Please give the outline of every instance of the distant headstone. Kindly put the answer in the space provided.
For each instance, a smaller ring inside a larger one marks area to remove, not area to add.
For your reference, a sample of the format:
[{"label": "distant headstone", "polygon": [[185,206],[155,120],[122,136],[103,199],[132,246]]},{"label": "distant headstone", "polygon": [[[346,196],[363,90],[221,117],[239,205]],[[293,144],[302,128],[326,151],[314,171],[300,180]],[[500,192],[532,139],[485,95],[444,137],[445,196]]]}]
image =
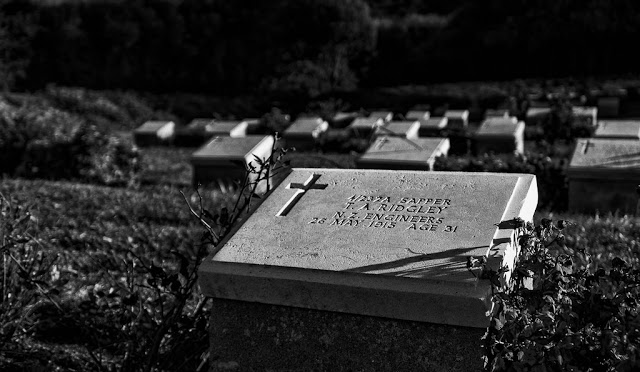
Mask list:
[{"label": "distant headstone", "polygon": [[356,162],[357,168],[372,169],[417,170],[432,170],[434,162],[436,157],[448,154],[449,146],[449,140],[445,138],[424,138],[410,139],[386,136],[379,136],[371,145],[367,150]]},{"label": "distant headstone", "polygon": [[[206,144],[192,154],[191,159],[193,170],[193,184],[215,184],[224,189],[232,188],[237,181],[243,182],[247,175],[246,166],[252,164],[259,169],[254,156],[265,159],[271,155],[274,140],[273,136],[256,136],[236,137],[221,136],[213,138]],[[266,188],[266,182],[256,190],[263,193]]]},{"label": "distant headstone", "polygon": [[391,111],[383,110],[381,111],[372,111],[369,116],[369,118],[374,119],[381,119],[385,122],[389,122],[389,121],[393,120],[393,114]]},{"label": "distant headstone", "polygon": [[142,147],[160,145],[171,143],[175,130],[175,123],[171,121],[147,121],[134,131],[134,140],[136,145]]},{"label": "distant headstone", "polygon": [[573,106],[572,109],[573,114],[576,124],[580,124],[587,127],[591,127],[597,124],[598,113],[598,109],[595,107],[577,106]]},{"label": "distant headstone", "polygon": [[448,118],[448,127],[452,129],[462,129],[468,127],[469,110],[447,110],[444,116]]},{"label": "distant headstone", "polygon": [[248,310],[253,302],[398,319],[482,328],[488,325],[487,311],[491,308],[491,283],[466,269],[469,256],[486,257],[488,269],[506,268],[503,279],[508,279],[517,257],[514,239],[515,217],[530,222],[537,206],[537,189],[535,175],[510,174],[372,170],[294,169],[216,250],[200,267],[200,284],[205,295],[222,299],[246,301]]},{"label": "distant headstone", "polygon": [[441,136],[441,132],[447,128],[448,120],[446,117],[432,117],[426,120],[420,121],[418,132],[418,137],[434,137]]},{"label": "distant headstone", "polygon": [[405,117],[408,120],[416,120],[420,121],[429,119],[430,117],[430,112],[425,110],[410,110],[412,111],[408,111]]},{"label": "distant headstone", "polygon": [[384,125],[385,121],[383,119],[376,117],[368,117],[366,118],[356,118],[348,128],[353,132],[356,137],[365,138],[373,134],[377,127]]},{"label": "distant headstone", "polygon": [[394,121],[390,122],[385,125],[377,127],[375,134],[378,136],[394,136],[408,138],[418,138],[418,132],[420,125],[420,121],[414,120],[416,121]]},{"label": "distant headstone", "polygon": [[476,153],[480,154],[492,152],[497,153],[511,153],[516,152],[521,154],[524,153],[524,132],[525,126],[524,122],[519,121],[514,117],[509,118],[492,118],[486,119],[478,130],[475,135],[475,145]]},{"label": "distant headstone", "polygon": [[598,211],[602,213],[615,212],[635,214],[638,200],[636,188],[640,182],[640,141],[636,139],[609,139],[591,138],[591,139],[578,139],[568,170],[569,188],[569,210],[573,212],[590,213]]},{"label": "distant headstone", "polygon": [[530,107],[526,113],[526,125],[531,126],[540,126],[550,117],[551,113],[551,108],[547,107]]},{"label": "distant headstone", "polygon": [[314,148],[318,137],[329,128],[328,123],[319,117],[304,117],[299,118],[286,129],[283,134],[283,137],[286,143],[287,147],[293,147],[299,150],[309,150]]},{"label": "distant headstone", "polygon": [[640,140],[640,120],[605,120],[599,122],[596,130],[593,136],[597,138],[620,139],[629,139]]},{"label": "distant headstone", "polygon": [[597,99],[597,108],[599,113],[601,117],[607,118],[618,117],[620,109],[620,101],[621,101],[620,97],[610,96],[604,96]]},{"label": "distant headstone", "polygon": [[350,124],[361,115],[357,112],[337,112],[331,119],[331,126],[334,128],[344,128]]},{"label": "distant headstone", "polygon": [[507,118],[511,115],[510,114],[508,109],[487,109],[485,113],[485,118]]}]

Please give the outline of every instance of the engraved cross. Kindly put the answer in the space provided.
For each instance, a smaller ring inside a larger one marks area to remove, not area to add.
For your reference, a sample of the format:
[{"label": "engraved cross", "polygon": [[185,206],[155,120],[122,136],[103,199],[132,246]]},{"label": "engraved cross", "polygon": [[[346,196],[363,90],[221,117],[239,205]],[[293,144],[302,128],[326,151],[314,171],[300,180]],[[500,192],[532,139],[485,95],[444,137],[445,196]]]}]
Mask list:
[{"label": "engraved cross", "polygon": [[589,140],[587,140],[583,143],[582,152],[584,154],[586,154],[589,148],[589,147],[594,146],[596,145]]},{"label": "engraved cross", "polygon": [[329,185],[325,184],[316,184],[315,182],[320,178],[321,174],[312,174],[305,182],[304,184],[296,183],[291,183],[285,188],[290,189],[298,189],[292,197],[282,208],[275,216],[286,216],[297,202],[298,202],[307,191],[311,189],[324,189]]},{"label": "engraved cross", "polygon": [[380,149],[389,141],[387,137],[385,135],[384,137],[380,137],[376,146],[376,149]]}]

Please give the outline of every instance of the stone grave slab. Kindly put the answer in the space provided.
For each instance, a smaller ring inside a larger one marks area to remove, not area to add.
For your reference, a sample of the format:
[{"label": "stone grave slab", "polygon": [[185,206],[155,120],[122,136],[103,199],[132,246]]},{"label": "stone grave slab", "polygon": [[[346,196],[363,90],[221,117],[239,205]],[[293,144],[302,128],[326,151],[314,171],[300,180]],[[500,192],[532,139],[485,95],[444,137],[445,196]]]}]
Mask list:
[{"label": "stone grave slab", "polygon": [[624,139],[631,139],[640,140],[640,119],[638,120],[605,120],[599,122],[594,135],[595,138]]},{"label": "stone grave slab", "polygon": [[393,114],[391,111],[385,110],[381,110],[377,111],[372,111],[369,115],[368,117],[371,118],[376,119],[380,118],[381,119],[385,122],[389,122],[393,120]]},{"label": "stone grave slab", "polygon": [[443,130],[447,129],[448,121],[447,117],[432,117],[428,119],[420,121],[418,132],[418,137],[438,137],[442,135]]},{"label": "stone grave slab", "polygon": [[248,123],[247,121],[213,121],[205,124],[205,131],[215,136],[244,137],[246,134]]},{"label": "stone grave slab", "polygon": [[225,238],[200,267],[200,284],[204,294],[210,297],[406,320],[482,328],[488,325],[487,310],[491,308],[491,287],[489,282],[471,273],[465,266],[469,256],[486,256],[488,267],[497,269],[501,266],[508,268],[503,279],[508,279],[517,257],[513,224],[499,222],[520,218],[530,222],[537,204],[537,189],[535,175],[377,170],[306,169],[300,168],[292,171],[244,221]]},{"label": "stone grave slab", "polygon": [[430,118],[430,112],[425,110],[411,110],[406,113],[405,118],[408,120],[418,120],[416,121],[426,120]]},{"label": "stone grave slab", "polygon": [[527,109],[526,115],[526,119],[525,119],[527,126],[541,126],[547,119],[551,114],[551,108],[547,107],[531,107]]},{"label": "stone grave slab", "polygon": [[575,212],[615,212],[635,214],[637,209],[638,197],[636,189],[640,182],[640,142],[636,139],[612,139],[592,138],[590,139],[578,139],[567,173],[569,184],[569,210]]},{"label": "stone grave slab", "polygon": [[319,117],[301,117],[295,121],[284,131],[283,136],[287,147],[294,147],[298,150],[309,150],[314,148],[316,143],[316,138],[318,138],[320,134],[326,131],[329,127],[328,123]]},{"label": "stone grave slab", "polygon": [[432,170],[435,158],[442,155],[447,156],[450,147],[448,138],[422,138],[410,139],[387,136],[379,136],[371,145],[361,157],[356,162],[357,168],[372,169],[417,170]]},{"label": "stone grave slab", "polygon": [[416,121],[394,121],[390,122],[385,125],[377,127],[375,133],[376,136],[394,136],[408,138],[418,138],[418,132],[420,125],[419,121],[415,120]]},{"label": "stone grave slab", "polygon": [[168,144],[172,142],[175,132],[175,123],[172,121],[148,121],[134,130],[134,141],[136,145],[141,147]]},{"label": "stone grave slab", "polygon": [[475,153],[480,154],[492,152],[495,153],[509,153],[516,152],[521,154],[524,153],[524,134],[525,126],[524,122],[520,122],[514,117],[508,118],[492,118],[486,119],[475,134]]},{"label": "stone grave slab", "polygon": [[447,110],[444,115],[448,120],[448,124],[449,128],[454,129],[462,129],[467,128],[468,124],[469,116],[469,110]]},{"label": "stone grave slab", "polygon": [[361,115],[357,112],[337,112],[331,119],[331,127],[336,128],[344,128],[351,124],[354,120]]},{"label": "stone grave slab", "polygon": [[485,111],[485,118],[509,118],[510,114],[508,109],[489,109]]},{"label": "stone grave slab", "polygon": [[[233,190],[236,181],[243,181],[247,175],[246,164],[252,164],[258,168],[254,155],[264,160],[270,156],[275,139],[271,136],[255,136],[237,137],[219,136],[213,138],[203,146],[193,153],[190,160],[193,168],[193,184],[214,184],[224,190]],[[264,192],[266,188],[266,182],[258,188],[258,192]]]},{"label": "stone grave slab", "polygon": [[364,118],[356,118],[349,127],[348,127],[351,131],[356,137],[365,138],[371,136],[375,132],[376,128],[385,124],[385,122],[383,119],[376,117],[368,117]]},{"label": "stone grave slab", "polygon": [[572,110],[576,124],[585,126],[590,127],[597,125],[598,111],[597,107],[581,106],[573,106]]}]

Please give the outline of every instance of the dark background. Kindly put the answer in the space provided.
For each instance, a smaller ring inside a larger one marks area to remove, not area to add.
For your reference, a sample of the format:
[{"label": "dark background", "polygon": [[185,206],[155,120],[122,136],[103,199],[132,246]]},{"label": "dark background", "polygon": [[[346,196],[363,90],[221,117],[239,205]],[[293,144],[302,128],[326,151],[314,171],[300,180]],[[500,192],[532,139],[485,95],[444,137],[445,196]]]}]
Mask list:
[{"label": "dark background", "polygon": [[636,51],[640,37],[640,2],[632,0],[494,0],[480,1],[458,0],[233,0],[208,0],[52,1],[0,0],[0,81],[5,87],[20,90],[39,89],[50,83],[100,89],[133,89],[154,92],[186,91],[228,96],[259,92],[275,96],[313,97],[329,92],[442,82],[528,78],[616,76],[637,73],[640,60]]}]

